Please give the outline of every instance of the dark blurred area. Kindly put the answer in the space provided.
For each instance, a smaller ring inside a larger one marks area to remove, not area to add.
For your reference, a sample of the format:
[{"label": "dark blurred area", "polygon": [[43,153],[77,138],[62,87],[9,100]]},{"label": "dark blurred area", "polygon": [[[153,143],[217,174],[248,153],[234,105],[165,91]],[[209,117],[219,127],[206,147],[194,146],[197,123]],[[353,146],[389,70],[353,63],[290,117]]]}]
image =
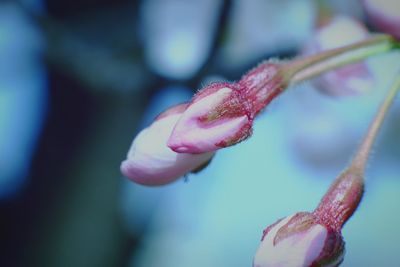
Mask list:
[{"label": "dark blurred area", "polygon": [[[178,66],[177,74],[159,74],[155,68],[144,59],[145,42],[143,32],[146,28],[139,16],[145,1],[127,1],[123,0],[47,1],[29,1],[4,1],[0,2],[3,42],[10,42],[9,46],[0,47],[0,55],[12,53],[2,64],[5,68],[16,65],[13,71],[21,73],[27,84],[19,85],[18,81],[21,77],[6,77],[8,71],[0,72],[0,78],[13,80],[0,90],[25,91],[8,101],[20,111],[11,114],[14,123],[3,125],[14,128],[8,131],[25,131],[27,136],[23,136],[21,140],[15,140],[12,135],[0,142],[24,142],[28,144],[21,147],[9,145],[6,149],[13,150],[18,148],[14,171],[2,174],[0,208],[1,235],[0,266],[127,266],[140,236],[129,234],[123,226],[119,212],[120,175],[119,168],[148,101],[157,90],[171,83],[197,89],[203,76],[213,71],[220,74],[222,69],[213,58],[222,40],[232,1],[209,2],[206,12],[213,14],[211,29],[205,29],[209,48],[201,52],[190,74],[180,74],[185,67]],[[179,6],[179,0],[168,3],[149,1],[148,5]],[[247,66],[236,66],[229,73],[232,79]],[[22,126],[18,124],[34,119],[36,124]],[[2,157],[6,157],[10,151],[2,150]],[[4,159],[0,164],[2,170],[7,163]],[[30,64],[27,70],[22,64]],[[193,1],[183,5],[197,4]],[[23,107],[25,101],[29,102],[27,107]]]},{"label": "dark blurred area", "polygon": [[[148,210],[132,209],[139,204],[153,203],[148,199],[158,193],[167,194],[169,189],[148,193],[129,191],[133,185],[120,175],[119,166],[125,156],[134,135],[165,107],[186,99],[205,83],[216,80],[235,80],[252,66],[267,58],[289,58],[296,55],[312,33],[317,11],[316,1],[259,1],[207,0],[203,1],[155,0],[89,0],[79,1],[57,0],[0,1],[0,266],[138,266],[135,259],[146,253],[143,244],[146,236],[151,232],[150,221],[159,219],[155,213],[160,204],[151,204]],[[329,1],[336,12],[344,12],[362,19],[362,11],[355,1]],[[138,197],[131,200],[125,196],[136,192]],[[125,214],[131,212],[138,218],[131,219]],[[285,18],[279,15],[279,10],[285,10]],[[340,166],[347,159],[340,159],[336,166]],[[159,266],[143,264],[139,266]]]}]

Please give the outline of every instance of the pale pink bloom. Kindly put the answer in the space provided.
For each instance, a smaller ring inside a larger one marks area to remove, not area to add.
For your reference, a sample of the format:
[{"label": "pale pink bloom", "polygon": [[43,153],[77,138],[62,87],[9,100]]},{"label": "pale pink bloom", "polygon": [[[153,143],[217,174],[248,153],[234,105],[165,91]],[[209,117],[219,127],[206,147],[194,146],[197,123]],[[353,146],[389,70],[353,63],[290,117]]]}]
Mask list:
[{"label": "pale pink bloom", "polygon": [[363,2],[364,8],[369,18],[371,23],[378,29],[384,32],[388,33],[392,35],[398,39],[400,39],[400,0],[364,0]]},{"label": "pale pink bloom", "polygon": [[142,130],[135,138],[129,150],[126,160],[121,163],[121,172],[128,178],[137,183],[147,185],[161,185],[173,182],[180,177],[205,165],[210,161],[215,153],[204,153],[195,155],[182,153],[179,154],[171,150],[166,144],[173,128],[185,109],[187,105],[185,104],[174,107],[159,115],[153,123],[148,127]]},{"label": "pale pink bloom", "polygon": [[[306,47],[305,52],[307,54],[311,54],[326,50],[340,47],[360,41],[368,37],[369,34],[365,26],[355,19],[347,16],[339,15],[332,18],[324,25],[317,29],[313,37]],[[337,96],[346,95],[356,95],[371,89],[373,85],[373,78],[365,62],[357,62],[331,71],[315,79],[315,83],[319,89],[326,93]]]},{"label": "pale pink bloom", "polygon": [[305,212],[301,212],[278,221],[266,229],[261,242],[253,260],[253,267],[297,267],[320,266],[337,266],[342,262],[344,254],[344,243],[340,233],[328,228],[322,224],[317,222],[316,218],[313,214]]},{"label": "pale pink bloom", "polygon": [[233,84],[222,83],[212,85],[201,91],[195,96],[190,104],[177,123],[168,141],[168,146],[175,151],[181,153],[200,153],[214,151],[222,147],[236,143],[247,137],[250,133],[252,123],[247,110],[241,110],[239,95]]}]

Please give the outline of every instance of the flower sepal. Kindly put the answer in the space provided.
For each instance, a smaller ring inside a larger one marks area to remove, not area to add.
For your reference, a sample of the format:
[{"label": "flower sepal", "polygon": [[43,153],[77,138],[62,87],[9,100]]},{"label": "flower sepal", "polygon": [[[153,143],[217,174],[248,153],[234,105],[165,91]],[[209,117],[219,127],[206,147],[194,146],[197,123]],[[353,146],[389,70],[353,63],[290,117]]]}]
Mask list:
[{"label": "flower sepal", "polygon": [[337,266],[342,262],[344,254],[344,242],[341,233],[321,223],[318,217],[312,213],[306,212],[300,212],[290,216],[279,220],[264,230],[262,240],[254,259],[253,263],[253,267],[275,267],[273,266],[298,267]]}]

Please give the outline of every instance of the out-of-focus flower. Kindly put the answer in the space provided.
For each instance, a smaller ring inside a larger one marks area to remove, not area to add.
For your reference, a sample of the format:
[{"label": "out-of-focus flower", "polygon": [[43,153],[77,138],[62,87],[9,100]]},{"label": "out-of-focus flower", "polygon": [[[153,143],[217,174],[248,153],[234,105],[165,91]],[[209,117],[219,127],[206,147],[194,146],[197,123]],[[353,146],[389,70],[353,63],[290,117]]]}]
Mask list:
[{"label": "out-of-focus flower", "polygon": [[218,0],[205,0],[201,1],[191,0],[182,1],[170,0],[149,0],[141,2],[141,9],[140,16],[143,27],[141,31],[145,47],[144,52],[144,56],[149,66],[157,73],[172,79],[187,79],[192,77],[199,69],[205,61],[212,45],[213,34],[216,30],[218,15],[220,11],[222,1]]},{"label": "out-of-focus flower", "polygon": [[153,186],[166,184],[174,181],[189,172],[195,172],[205,166],[213,158],[214,153],[205,153],[194,155],[193,154],[177,153],[168,148],[166,144],[173,128],[187,106],[187,104],[181,104],[169,109],[158,116],[152,124],[140,132],[133,141],[126,160],[121,163],[121,172],[136,183]]},{"label": "out-of-focus flower", "polygon": [[[224,45],[220,47],[219,58],[219,63],[225,69],[233,69],[250,64],[269,53],[281,52],[295,50],[310,37],[315,15],[314,1],[304,0],[268,1],[262,0],[236,0],[232,6],[226,33],[224,37]],[[285,16],[280,15],[283,9],[285,12]]]},{"label": "out-of-focus flower", "polygon": [[398,39],[400,39],[400,2],[397,0],[363,0],[362,2],[366,13],[371,22],[375,27],[384,32],[388,33],[392,35]]},{"label": "out-of-focus flower", "polygon": [[317,217],[311,213],[305,212],[300,212],[280,220],[265,229],[262,240],[254,259],[253,264],[254,267],[297,267],[320,266],[337,266],[342,262],[344,254],[344,242],[340,232],[330,228],[320,223]]},{"label": "out-of-focus flower", "polygon": [[199,153],[212,151],[238,143],[244,140],[250,136],[252,131],[252,125],[255,115],[286,87],[287,82],[280,73],[279,64],[269,63],[263,63],[243,77],[238,83],[215,83],[206,87],[196,94],[186,110],[175,127],[168,142],[168,146],[175,151],[181,153]]},{"label": "out-of-focus flower", "polygon": [[[335,48],[350,44],[367,38],[369,33],[363,24],[355,19],[344,15],[338,15],[327,20],[327,22],[317,29],[314,36],[305,48],[305,54],[311,54],[326,50]],[[329,72],[319,77],[315,81],[316,86],[322,91],[331,95],[339,96],[348,95],[355,95],[370,90],[373,85],[373,78],[365,62],[358,62],[337,69]]]},{"label": "out-of-focus flower", "polygon": [[[16,1],[0,1],[0,199],[16,196],[25,187],[34,153],[47,111],[48,93],[46,72],[41,55],[45,45],[43,37],[36,24],[31,22],[30,18]],[[41,1],[28,1],[33,5],[40,5]]]}]

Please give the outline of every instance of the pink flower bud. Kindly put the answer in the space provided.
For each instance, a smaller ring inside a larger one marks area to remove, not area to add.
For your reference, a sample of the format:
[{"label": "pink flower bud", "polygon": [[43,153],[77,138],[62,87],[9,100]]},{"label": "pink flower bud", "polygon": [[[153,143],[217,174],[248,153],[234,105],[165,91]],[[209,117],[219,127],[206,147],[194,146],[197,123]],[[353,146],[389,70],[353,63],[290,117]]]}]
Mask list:
[{"label": "pink flower bud", "polygon": [[340,232],[334,230],[320,223],[316,217],[311,213],[305,212],[301,212],[280,220],[268,227],[264,232],[260,245],[253,261],[253,267],[297,267],[320,266],[337,266],[342,262],[344,254],[344,242]]},{"label": "pink flower bud", "polygon": [[142,130],[135,138],[128,153],[127,158],[121,165],[121,172],[127,177],[137,183],[148,185],[163,185],[174,181],[189,172],[196,171],[208,163],[215,153],[204,153],[196,155],[183,153],[179,154],[168,148],[166,144],[173,128],[187,106],[187,104],[182,104],[169,109],[158,116],[154,122],[148,127]]},{"label": "pink flower bud", "polygon": [[400,39],[400,2],[397,0],[365,0],[361,2],[363,2],[364,8],[367,14],[370,21],[375,27],[384,32],[388,33],[392,35],[398,39]]},{"label": "pink flower bud", "polygon": [[333,68],[351,63],[369,55],[369,53],[361,54],[356,52],[362,49],[373,54],[391,49],[396,45],[389,36],[382,35],[339,48],[321,52],[311,56],[281,63],[266,62],[261,64],[242,77],[238,83],[217,83],[207,86],[195,95],[173,130],[167,144],[173,151],[180,153],[201,153],[208,152],[236,144],[248,138],[252,132],[252,124],[255,116],[290,84],[294,84],[316,76]]},{"label": "pink flower bud", "polygon": [[193,100],[176,125],[168,142],[168,146],[175,151],[181,153],[200,153],[210,151],[214,151],[218,149],[241,141],[249,136],[251,132],[252,119],[250,116],[250,112],[240,99],[240,91],[236,89],[234,84],[218,83],[207,87],[194,96]]},{"label": "pink flower bud", "polygon": [[238,143],[244,140],[250,136],[252,132],[252,125],[254,117],[276,96],[283,91],[284,86],[283,79],[280,75],[278,64],[264,63],[248,73],[237,83],[217,83],[209,85],[197,93],[182,116],[177,123],[168,142],[168,146],[175,151],[181,153],[200,153],[212,151]]},{"label": "pink flower bud", "polygon": [[[365,26],[360,22],[353,18],[341,15],[332,18],[325,24],[318,29],[308,45],[305,52],[308,54],[315,53],[339,47],[357,42],[367,38],[368,36],[368,32]],[[373,85],[373,79],[367,66],[364,62],[358,62],[337,69],[329,72],[319,77],[315,80],[315,83],[320,90],[328,94],[336,96],[356,95],[371,89]]]},{"label": "pink flower bud", "polygon": [[280,266],[291,267],[304,266],[337,266],[343,261],[344,251],[344,243],[341,232],[343,226],[353,214],[359,205],[364,191],[364,175],[366,163],[375,139],[386,115],[397,93],[400,89],[400,78],[395,80],[387,96],[380,106],[364,138],[349,167],[335,179],[315,210],[311,213],[307,212],[301,212],[287,218],[280,220],[268,227],[264,231],[261,243],[253,261],[253,267]]}]

